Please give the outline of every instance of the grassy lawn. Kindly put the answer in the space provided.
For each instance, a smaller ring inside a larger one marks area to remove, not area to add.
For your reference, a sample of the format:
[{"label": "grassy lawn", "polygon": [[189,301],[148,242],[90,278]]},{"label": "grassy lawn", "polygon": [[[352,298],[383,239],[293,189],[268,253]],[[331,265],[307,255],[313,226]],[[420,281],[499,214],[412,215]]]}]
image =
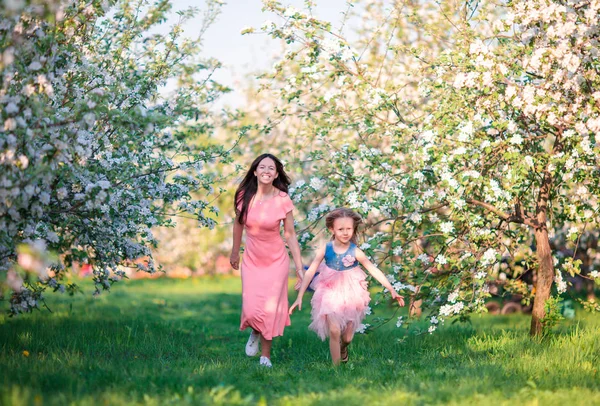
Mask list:
[{"label": "grassy lawn", "polygon": [[112,293],[93,299],[88,292],[75,298],[52,294],[50,303],[53,313],[41,312],[16,318],[0,317],[0,405],[57,404],[265,404],[298,405],[308,404],[381,405],[428,404],[557,404],[581,405],[600,404],[600,321],[597,316],[578,311],[576,319],[563,323],[553,336],[540,343],[532,342],[527,336],[529,317],[523,315],[503,316],[474,316],[472,324],[447,324],[434,334],[416,335],[410,330],[396,329],[393,322],[367,335],[357,335],[350,349],[351,362],[338,368],[331,367],[327,344],[306,328],[309,323],[308,297],[303,311],[295,314],[285,336],[274,342],[272,371],[259,367],[257,358],[247,358],[243,352],[248,333],[238,331],[241,300],[241,283],[235,278],[187,280],[139,280],[116,284]]}]

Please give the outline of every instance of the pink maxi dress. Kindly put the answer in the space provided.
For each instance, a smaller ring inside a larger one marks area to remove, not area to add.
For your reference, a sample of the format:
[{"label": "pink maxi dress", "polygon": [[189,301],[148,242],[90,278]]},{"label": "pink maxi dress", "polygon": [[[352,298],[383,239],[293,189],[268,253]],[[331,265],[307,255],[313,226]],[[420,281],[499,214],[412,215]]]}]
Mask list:
[{"label": "pink maxi dress", "polygon": [[260,332],[266,340],[270,340],[274,337],[283,335],[285,326],[290,326],[290,318],[288,312],[288,277],[290,260],[280,232],[282,221],[294,207],[290,197],[282,192],[272,198],[261,203],[254,201],[250,208],[247,215],[245,227],[246,233],[245,250],[242,257],[241,271],[242,283],[242,310],[240,331],[250,327]]}]

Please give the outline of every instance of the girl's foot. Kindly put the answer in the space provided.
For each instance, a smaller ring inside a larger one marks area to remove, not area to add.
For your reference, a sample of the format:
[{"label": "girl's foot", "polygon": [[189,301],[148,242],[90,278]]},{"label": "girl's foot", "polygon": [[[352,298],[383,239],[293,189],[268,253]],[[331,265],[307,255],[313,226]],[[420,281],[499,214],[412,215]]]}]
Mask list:
[{"label": "girl's foot", "polygon": [[346,346],[344,347],[342,347],[340,351],[341,358],[341,362],[343,363],[347,363],[348,362],[349,356],[348,347]]},{"label": "girl's foot", "polygon": [[272,363],[271,363],[270,359],[264,356],[261,356],[260,358],[259,365],[264,366],[270,368],[272,367]]},{"label": "girl's foot", "polygon": [[245,349],[246,355],[252,357],[257,355],[259,351],[259,342],[260,334],[256,333],[253,330],[250,335],[247,343]]}]

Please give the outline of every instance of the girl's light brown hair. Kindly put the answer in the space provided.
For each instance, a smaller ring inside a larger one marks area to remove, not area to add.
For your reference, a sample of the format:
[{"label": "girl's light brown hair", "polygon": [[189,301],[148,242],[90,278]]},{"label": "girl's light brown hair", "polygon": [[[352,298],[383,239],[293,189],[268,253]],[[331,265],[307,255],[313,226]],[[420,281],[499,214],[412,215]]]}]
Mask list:
[{"label": "girl's light brown hair", "polygon": [[[350,209],[346,208],[336,208],[329,213],[325,218],[325,222],[326,226],[329,230],[332,230],[334,225],[334,220],[342,218],[349,218],[353,220],[354,227],[353,231],[353,235],[351,240],[354,244],[358,244],[358,227],[362,222],[362,218],[357,213]],[[332,240],[335,238],[332,236]]]}]

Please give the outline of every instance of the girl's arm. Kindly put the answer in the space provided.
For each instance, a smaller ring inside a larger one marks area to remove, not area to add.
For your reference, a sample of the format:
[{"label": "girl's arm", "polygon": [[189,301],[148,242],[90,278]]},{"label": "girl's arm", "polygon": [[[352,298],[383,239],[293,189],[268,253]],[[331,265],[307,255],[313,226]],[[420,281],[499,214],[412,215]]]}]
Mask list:
[{"label": "girl's arm", "polygon": [[386,277],[366,256],[363,251],[356,247],[355,252],[356,258],[363,267],[385,288],[389,290],[392,296],[392,298],[397,300],[400,306],[404,306],[404,301],[403,297],[398,294],[392,286]]},{"label": "girl's arm", "polygon": [[303,267],[301,255],[300,247],[298,243],[297,238],[294,227],[294,220],[292,212],[288,212],[284,221],[284,237],[291,252],[295,265],[297,274],[300,279],[303,277],[302,274]]},{"label": "girl's arm", "polygon": [[296,306],[301,311],[302,305],[302,300],[303,296],[314,276],[318,267],[322,261],[324,257],[325,253],[325,245],[316,251],[315,257],[307,271],[305,272],[300,289],[299,289],[297,298],[290,308],[288,313],[291,315]]},{"label": "girl's arm", "polygon": [[239,223],[236,217],[233,224],[233,244],[231,253],[230,258],[230,263],[233,269],[238,270],[239,268],[239,254],[241,243],[242,236],[243,232],[243,225]]}]

